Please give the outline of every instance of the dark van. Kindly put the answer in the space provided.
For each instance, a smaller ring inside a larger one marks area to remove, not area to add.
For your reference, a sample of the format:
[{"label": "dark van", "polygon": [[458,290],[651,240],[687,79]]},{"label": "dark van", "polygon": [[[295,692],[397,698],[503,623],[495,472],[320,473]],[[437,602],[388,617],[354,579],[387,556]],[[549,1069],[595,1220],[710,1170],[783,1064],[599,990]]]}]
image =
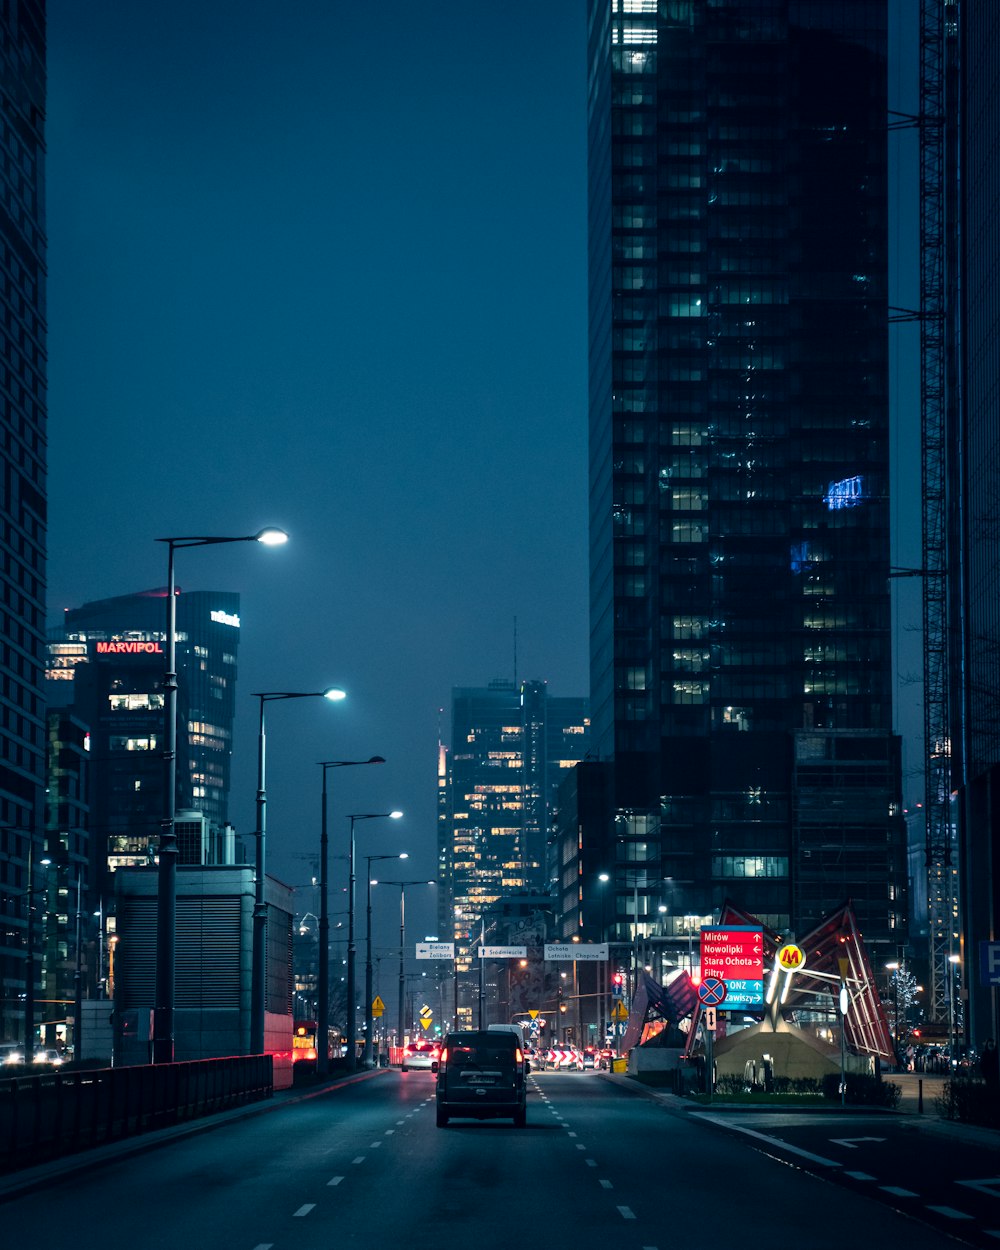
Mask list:
[{"label": "dark van", "polygon": [[444,1038],[439,1060],[432,1066],[437,1073],[436,1107],[438,1128],[446,1126],[452,1117],[468,1117],[481,1119],[511,1117],[518,1128],[526,1125],[526,1075],[530,1068],[515,1033],[472,1030],[451,1033]]}]

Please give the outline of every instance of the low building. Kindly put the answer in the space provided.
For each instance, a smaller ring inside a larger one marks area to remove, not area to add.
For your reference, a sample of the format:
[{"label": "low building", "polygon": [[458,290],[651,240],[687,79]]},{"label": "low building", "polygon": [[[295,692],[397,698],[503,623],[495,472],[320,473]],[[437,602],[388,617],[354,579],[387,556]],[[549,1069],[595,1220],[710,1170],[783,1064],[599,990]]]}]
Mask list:
[{"label": "low building", "polygon": [[[247,1054],[250,1050],[251,985],[253,936],[254,870],[248,866],[180,866],[177,870],[176,968],[174,1021],[175,1059],[179,1061]],[[158,871],[154,868],[121,868],[114,875],[117,925],[114,955],[115,1063],[126,1064],[150,1063],[156,976]],[[292,924],[294,909],[292,889],[268,876],[264,893],[268,911],[265,1022],[265,1050],[273,1055],[275,1088],[290,1085],[293,1023]]]}]

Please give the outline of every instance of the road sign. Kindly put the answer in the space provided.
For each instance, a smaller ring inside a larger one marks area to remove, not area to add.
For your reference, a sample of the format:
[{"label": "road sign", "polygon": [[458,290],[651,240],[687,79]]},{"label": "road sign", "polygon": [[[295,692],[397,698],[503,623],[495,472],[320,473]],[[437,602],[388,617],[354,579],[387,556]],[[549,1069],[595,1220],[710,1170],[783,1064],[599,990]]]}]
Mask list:
[{"label": "road sign", "polygon": [[494,946],[486,945],[478,948],[480,958],[494,958],[498,959],[517,958],[527,958],[527,946]]},{"label": "road sign", "polygon": [[416,959],[424,959],[454,960],[455,955],[454,942],[432,942],[430,943],[416,943]]},{"label": "road sign", "polygon": [[532,1021],[536,1020],[539,1014],[540,1014],[538,1009],[528,1009],[528,1013],[527,1013]]},{"label": "road sign", "polygon": [[727,987],[725,982],[717,976],[704,977],[698,988],[698,997],[701,1004],[706,1007],[719,1007],[727,998]]},{"label": "road sign", "polygon": [[432,1010],[427,1005],[420,1008],[419,1016],[420,1022],[425,1029],[430,1027],[433,1016]]},{"label": "road sign", "polygon": [[628,1018],[629,1013],[623,1002],[619,1001],[614,1004],[611,1011],[611,1017],[615,1020],[624,1020]]},{"label": "road sign", "polygon": [[380,996],[376,996],[372,1004],[372,1016],[377,1019],[382,1017],[385,1011],[385,1005]]},{"label": "road sign", "polygon": [[980,959],[980,985],[985,986],[1000,985],[1000,942],[979,941]]},{"label": "road sign", "polygon": [[727,987],[726,1010],[760,1006],[764,1002],[763,932],[760,926],[704,926],[701,931],[701,969],[703,980],[714,976],[725,982]]},{"label": "road sign", "polygon": [[565,944],[544,944],[544,960],[549,961],[608,961],[608,943],[569,943]]},{"label": "road sign", "polygon": [[705,1029],[714,1032],[717,1027],[717,1007],[704,1007],[702,1019]]}]

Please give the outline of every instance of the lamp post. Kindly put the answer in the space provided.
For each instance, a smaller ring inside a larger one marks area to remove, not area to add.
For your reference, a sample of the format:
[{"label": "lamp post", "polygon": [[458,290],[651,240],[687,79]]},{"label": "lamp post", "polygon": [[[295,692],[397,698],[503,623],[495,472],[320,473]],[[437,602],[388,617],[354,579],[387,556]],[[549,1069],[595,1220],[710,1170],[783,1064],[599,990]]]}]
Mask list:
[{"label": "lamp post", "polygon": [[366,856],[367,870],[366,942],[365,995],[365,1038],[363,1063],[365,1068],[370,1067],[372,1062],[373,1006],[372,918],[372,904],[371,887],[373,883],[371,876],[371,863],[381,860],[394,859],[404,860],[408,858],[408,852],[392,855],[383,854]]},{"label": "lamp post", "polygon": [[332,768],[385,763],[384,757],[373,756],[366,760],[340,760],[319,762],[322,772],[322,798],[320,860],[320,895],[318,985],[318,1027],[320,1035],[317,1039],[317,1074],[324,1077],[329,1071],[329,949],[328,945],[329,927],[328,896],[328,828],[327,771]]},{"label": "lamp post", "polygon": [[325,698],[334,702],[343,700],[346,696],[345,691],[337,686],[322,691],[302,692],[253,692],[259,702],[258,757],[256,811],[255,897],[253,915],[251,995],[250,1054],[263,1054],[265,1049],[266,975],[266,937],[267,911],[265,895],[266,845],[266,799],[265,766],[266,753],[265,708],[269,701],[308,698]]},{"label": "lamp post", "polygon": [[436,880],[420,879],[410,879],[412,880],[379,882],[375,884],[399,885],[400,889],[400,937],[399,960],[398,1015],[397,1032],[397,1045],[402,1047],[404,1038],[405,998],[405,887],[409,885],[437,885]]},{"label": "lamp post", "polygon": [[886,970],[891,972],[893,980],[893,1005],[894,1009],[893,1022],[893,1032],[894,1058],[897,1066],[899,1062],[899,1028],[898,1005],[898,978],[900,966],[899,961],[889,961],[885,965]]},{"label": "lamp post", "polygon": [[956,954],[950,954],[947,961],[951,966],[951,973],[949,977],[949,1066],[950,1072],[956,1070],[956,1040],[958,1020],[956,1005],[958,970],[961,960],[961,956]]},{"label": "lamp post", "polygon": [[177,844],[175,826],[176,804],[177,687],[176,656],[176,595],[173,552],[177,549],[242,542],[258,542],[268,547],[287,543],[288,535],[276,528],[266,528],[253,535],[235,537],[179,536],[156,539],[168,545],[167,606],[166,635],[167,659],[164,677],[164,812],[158,846],[157,922],[153,1063],[172,1063],[174,1047],[174,1020]]},{"label": "lamp post", "polygon": [[347,1070],[352,1073],[357,1067],[356,1044],[356,968],[355,913],[356,876],[355,861],[355,821],[381,818],[398,819],[404,814],[397,809],[390,812],[352,814],[348,818],[350,822],[348,913],[347,1006],[346,1034],[347,1038]]}]

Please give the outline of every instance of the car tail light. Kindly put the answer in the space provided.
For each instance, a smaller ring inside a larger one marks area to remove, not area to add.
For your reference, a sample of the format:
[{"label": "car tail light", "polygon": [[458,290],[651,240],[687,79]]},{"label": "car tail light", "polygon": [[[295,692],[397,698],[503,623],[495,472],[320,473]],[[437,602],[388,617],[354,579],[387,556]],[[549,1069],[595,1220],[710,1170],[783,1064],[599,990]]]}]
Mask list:
[{"label": "car tail light", "polygon": [[521,1049],[518,1047],[516,1047],[516,1063],[521,1064],[523,1061],[523,1055]]},{"label": "car tail light", "polygon": [[441,1049],[439,1061],[440,1065],[443,1066],[447,1063],[448,1055],[448,1051],[447,1046]]}]

